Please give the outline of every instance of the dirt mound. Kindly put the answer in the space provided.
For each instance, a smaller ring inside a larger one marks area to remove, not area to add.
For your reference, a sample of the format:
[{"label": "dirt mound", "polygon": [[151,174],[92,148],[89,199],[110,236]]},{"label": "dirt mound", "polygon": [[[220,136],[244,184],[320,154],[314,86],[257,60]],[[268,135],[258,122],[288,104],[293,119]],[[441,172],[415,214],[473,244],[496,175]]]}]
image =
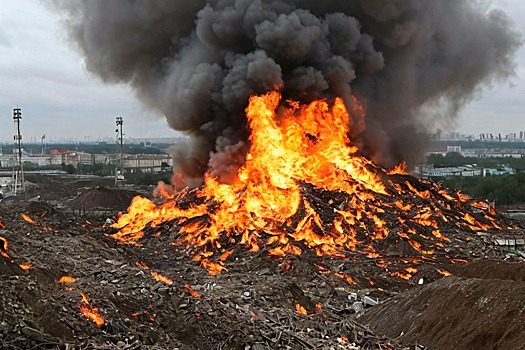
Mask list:
[{"label": "dirt mound", "polygon": [[[465,278],[452,276],[443,278],[428,285],[413,289],[389,300],[372,309],[357,320],[370,326],[376,331],[398,340],[407,345],[421,344],[432,350],[450,350],[507,349],[520,350],[525,348],[525,301],[523,297],[525,290],[525,283],[520,281],[471,278]],[[494,273],[494,276],[502,276],[504,272]]]},{"label": "dirt mound", "polygon": [[481,261],[473,262],[457,270],[455,274],[462,277],[471,278],[505,280],[509,280],[525,282],[525,262],[519,262],[515,263],[511,262],[488,260],[483,260]]},{"label": "dirt mound", "polygon": [[81,191],[98,186],[112,186],[114,183],[114,178],[91,176],[80,177],[75,175],[67,175],[47,176],[44,175],[40,176],[30,176],[29,178],[35,182],[30,186],[26,186],[27,199],[28,198],[39,196],[40,199],[55,202],[59,204],[66,199],[78,196]]},{"label": "dirt mound", "polygon": [[60,210],[58,210],[53,206],[48,203],[49,202],[38,200],[33,201],[23,201],[11,206],[11,211],[20,213],[24,213],[30,215],[35,215],[40,217],[49,216],[47,217],[61,216],[63,215]]},{"label": "dirt mound", "polygon": [[126,190],[112,189],[105,187],[95,187],[97,188],[92,188],[85,191],[70,202],[70,208],[74,210],[85,211],[91,211],[101,209],[110,209],[122,211],[126,210],[134,197],[140,195],[139,192]]}]

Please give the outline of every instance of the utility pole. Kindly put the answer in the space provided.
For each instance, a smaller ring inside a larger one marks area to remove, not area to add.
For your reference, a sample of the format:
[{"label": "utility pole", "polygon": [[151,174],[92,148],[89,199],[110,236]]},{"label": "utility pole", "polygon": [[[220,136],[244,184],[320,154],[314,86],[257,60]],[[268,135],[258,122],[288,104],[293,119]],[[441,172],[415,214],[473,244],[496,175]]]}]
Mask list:
[{"label": "utility pole", "polygon": [[[119,186],[119,179],[123,179],[124,170],[123,161],[123,120],[122,116],[116,116],[116,124],[117,128],[115,129],[116,133],[116,142],[117,152],[119,155],[119,161],[116,160],[115,181],[115,186]],[[120,175],[119,172],[119,166],[120,168]]]},{"label": "utility pole", "polygon": [[25,192],[25,184],[23,170],[22,154],[21,141],[22,138],[20,130],[20,121],[22,118],[21,108],[13,108],[13,117],[15,129],[14,141],[15,143],[16,160],[13,168],[12,191],[15,196],[20,192]]}]

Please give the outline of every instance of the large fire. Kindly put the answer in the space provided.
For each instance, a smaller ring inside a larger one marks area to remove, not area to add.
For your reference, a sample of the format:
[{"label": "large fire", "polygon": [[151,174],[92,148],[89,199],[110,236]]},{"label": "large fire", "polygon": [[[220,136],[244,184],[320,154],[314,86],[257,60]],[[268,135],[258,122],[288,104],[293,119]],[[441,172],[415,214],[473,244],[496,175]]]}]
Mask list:
[{"label": "large fire", "polygon": [[[337,98],[331,103],[321,100],[305,105],[292,101],[282,101],[279,93],[273,92],[251,98],[246,113],[251,133],[249,152],[234,181],[228,184],[222,183],[208,173],[203,187],[195,191],[184,190],[175,194],[163,193],[167,200],[160,206],[145,198],[135,197],[128,211],[113,226],[119,230],[113,237],[121,242],[136,244],[142,237],[145,230],[168,222],[178,229],[175,245],[193,246],[194,261],[199,261],[212,275],[226,269],[223,263],[236,247],[243,246],[254,252],[264,245],[270,255],[281,256],[289,254],[300,255],[306,248],[321,256],[347,257],[350,252],[358,252],[370,257],[379,257],[372,242],[383,240],[393,232],[397,240],[403,240],[422,255],[432,255],[434,250],[423,249],[422,241],[429,241],[433,246],[440,247],[450,240],[440,229],[442,223],[452,221],[461,229],[480,230],[497,226],[490,211],[478,218],[468,213],[457,214],[450,209],[457,204],[472,200],[462,194],[444,190],[434,184],[426,183],[420,189],[410,181],[402,165],[388,171],[357,154],[358,148],[352,145],[348,137],[352,121],[362,119],[362,115],[350,116],[341,99]],[[409,269],[395,273],[404,279],[410,278],[415,271]],[[326,202],[310,195],[311,189],[318,191],[321,197],[326,194]],[[356,99],[354,113],[363,114],[363,109]],[[413,197],[421,199],[414,205]]]}]

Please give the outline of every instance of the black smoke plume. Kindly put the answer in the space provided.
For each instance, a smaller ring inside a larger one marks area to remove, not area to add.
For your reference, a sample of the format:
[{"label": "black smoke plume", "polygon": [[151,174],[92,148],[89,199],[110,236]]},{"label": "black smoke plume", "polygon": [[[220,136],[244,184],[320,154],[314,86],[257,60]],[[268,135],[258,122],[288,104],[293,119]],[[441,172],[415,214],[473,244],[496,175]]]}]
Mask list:
[{"label": "black smoke plume", "polygon": [[366,108],[366,129],[356,120],[351,137],[364,154],[386,167],[403,160],[415,161],[423,152],[421,135],[453,120],[462,106],[474,97],[481,87],[513,74],[515,52],[521,43],[507,16],[499,10],[490,10],[485,1],[467,0],[194,0],[82,0],[73,2],[56,0],[55,5],[66,12],[65,19],[72,38],[84,56],[87,69],[105,82],[131,85],[145,106],[164,115],[170,126],[191,136],[191,145],[175,145],[172,150],[176,165],[188,178],[199,179],[207,169],[224,180],[243,162],[247,136],[244,113],[249,96],[277,89],[286,97],[306,101],[316,98],[341,96],[351,111],[354,94]]}]

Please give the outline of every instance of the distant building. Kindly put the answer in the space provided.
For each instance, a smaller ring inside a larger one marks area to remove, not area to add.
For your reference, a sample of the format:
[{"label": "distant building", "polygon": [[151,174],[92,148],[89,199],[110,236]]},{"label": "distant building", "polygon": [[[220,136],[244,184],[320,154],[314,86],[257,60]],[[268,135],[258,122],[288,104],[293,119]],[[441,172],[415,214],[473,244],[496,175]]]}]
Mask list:
[{"label": "distant building", "polygon": [[12,167],[16,165],[17,164],[15,156],[11,154],[3,154],[1,155],[0,156],[0,167],[3,168]]},{"label": "distant building", "polygon": [[116,154],[92,154],[92,163],[95,164],[115,164]]},{"label": "distant building", "polygon": [[171,169],[173,165],[173,160],[171,156],[167,155],[126,155],[123,160],[125,172],[134,172],[138,171],[149,172],[157,172],[169,169]]},{"label": "distant building", "polygon": [[459,176],[480,176],[484,173],[482,168],[478,168],[472,165],[466,165],[464,166],[452,167],[448,167],[427,169],[423,169],[423,174],[422,174],[424,178],[442,177]]},{"label": "distant building", "polygon": [[[493,168],[487,168],[479,167],[474,164],[454,167],[444,167],[436,168],[432,165],[427,164],[422,167],[422,177],[428,179],[433,178],[444,177],[461,176],[465,177],[480,176],[484,177],[489,175],[496,176],[507,174],[515,174],[515,170],[508,166],[507,165],[497,169]],[[421,170],[418,170],[415,175],[419,176]]]},{"label": "distant building", "polygon": [[490,175],[499,176],[497,175],[511,174],[515,174],[515,170],[512,168],[508,166],[504,166],[501,168],[496,169],[494,168],[484,168],[483,171],[483,176]]},{"label": "distant building", "polygon": [[461,146],[457,146],[453,145],[454,146],[447,146],[447,153],[461,153],[462,149],[462,147]]},{"label": "distant building", "polygon": [[525,158],[525,149],[519,148],[486,148],[464,149],[460,146],[450,145],[446,147],[446,151],[443,149],[435,149],[426,153],[426,155],[438,154],[445,155],[452,152],[458,153],[464,157],[487,158]]}]

